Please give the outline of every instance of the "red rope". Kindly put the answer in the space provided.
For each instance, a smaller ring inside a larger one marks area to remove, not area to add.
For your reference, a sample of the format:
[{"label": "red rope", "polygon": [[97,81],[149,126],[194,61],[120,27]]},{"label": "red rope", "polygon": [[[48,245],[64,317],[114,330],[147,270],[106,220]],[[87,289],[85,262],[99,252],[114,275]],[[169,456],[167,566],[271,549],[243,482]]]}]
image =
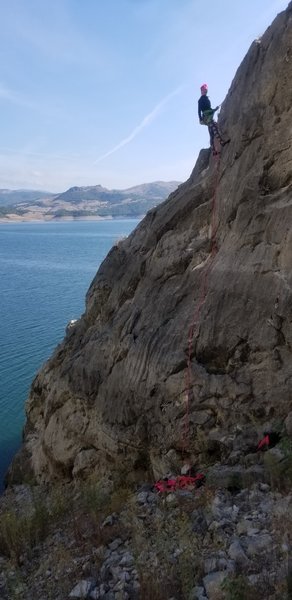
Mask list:
[{"label": "red rope", "polygon": [[171,478],[172,479],[167,478],[157,481],[154,485],[155,490],[159,492],[173,492],[179,489],[193,489],[202,485],[205,481],[205,475],[202,473],[198,473],[195,477],[189,476],[179,476]]},{"label": "red rope", "polygon": [[183,442],[182,446],[184,450],[189,449],[190,437],[190,427],[189,414],[190,404],[193,395],[192,390],[193,383],[191,363],[193,341],[199,322],[201,310],[205,302],[208,291],[209,276],[218,250],[216,240],[216,236],[218,228],[218,222],[216,226],[216,215],[217,193],[219,181],[220,153],[216,157],[216,176],[211,211],[211,250],[206,267],[202,273],[199,291],[199,296],[189,330],[188,339],[188,352],[186,378],[186,410],[184,422],[184,429]]}]

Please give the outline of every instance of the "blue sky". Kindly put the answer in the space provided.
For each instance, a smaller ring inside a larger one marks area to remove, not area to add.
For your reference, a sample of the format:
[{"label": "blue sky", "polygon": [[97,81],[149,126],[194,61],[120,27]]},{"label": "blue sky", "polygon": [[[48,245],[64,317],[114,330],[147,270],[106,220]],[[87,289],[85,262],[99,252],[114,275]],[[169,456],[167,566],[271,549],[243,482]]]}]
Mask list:
[{"label": "blue sky", "polygon": [[240,3],[233,0],[210,0],[205,4],[196,0],[10,0],[0,5],[1,27],[0,115],[1,125],[0,152],[0,188],[28,188],[60,192],[74,185],[102,185],[109,188],[124,188],[141,183],[159,180],[186,180],[192,170],[200,148],[209,146],[207,129],[199,125],[197,117],[197,103],[201,83],[207,82],[213,107],[223,101],[238,67],[253,40],[262,34],[278,12],[288,7],[288,0],[246,0]]}]

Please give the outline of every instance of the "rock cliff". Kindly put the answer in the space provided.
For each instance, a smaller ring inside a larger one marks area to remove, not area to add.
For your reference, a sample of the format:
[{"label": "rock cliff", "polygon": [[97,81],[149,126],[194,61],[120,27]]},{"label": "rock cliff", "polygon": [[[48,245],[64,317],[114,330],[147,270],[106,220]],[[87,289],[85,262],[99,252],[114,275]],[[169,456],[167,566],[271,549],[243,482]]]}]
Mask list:
[{"label": "rock cliff", "polygon": [[[118,469],[131,474],[149,469],[158,477],[190,453],[192,462],[199,465],[203,446],[211,461],[229,455],[238,449],[238,439],[250,435],[253,443],[262,427],[284,420],[291,408],[292,394],[292,274],[292,5],[291,1],[261,38],[253,43],[237,72],[221,110],[218,126],[231,137],[231,143],[225,147],[218,162],[207,150],[202,150],[190,178],[160,206],[150,211],[131,235],[113,247],[98,271],[87,293],[85,313],[68,332],[63,342],[35,378],[26,407],[27,415],[23,448],[10,469],[10,480],[15,481],[30,471],[41,481],[82,476],[94,470],[102,472]],[[196,320],[193,335],[188,332]]]}]

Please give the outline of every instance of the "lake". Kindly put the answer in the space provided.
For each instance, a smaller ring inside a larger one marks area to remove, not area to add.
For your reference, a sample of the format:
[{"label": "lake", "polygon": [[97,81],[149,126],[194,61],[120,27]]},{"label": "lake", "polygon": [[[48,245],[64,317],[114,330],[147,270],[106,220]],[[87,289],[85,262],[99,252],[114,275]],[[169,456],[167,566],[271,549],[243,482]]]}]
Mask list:
[{"label": "lake", "polygon": [[64,336],[66,326],[69,320],[78,318],[85,310],[85,294],[102,261],[114,243],[131,232],[139,222],[135,219],[106,221],[80,221],[37,223],[14,223],[0,224],[0,317],[1,321],[0,342],[0,490],[3,489],[3,477],[11,459],[21,444],[21,434],[24,422],[24,405],[28,395],[30,385],[36,373]]}]

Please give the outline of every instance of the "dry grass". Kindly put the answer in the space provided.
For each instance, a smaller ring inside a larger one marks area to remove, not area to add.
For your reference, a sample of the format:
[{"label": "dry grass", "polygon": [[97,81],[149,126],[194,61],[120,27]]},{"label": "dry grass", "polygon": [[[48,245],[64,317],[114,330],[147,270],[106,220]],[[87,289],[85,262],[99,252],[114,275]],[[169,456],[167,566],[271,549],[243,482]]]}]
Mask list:
[{"label": "dry grass", "polygon": [[[0,524],[0,552],[11,559],[16,564],[22,564],[22,554],[30,556],[34,547],[51,533],[44,554],[41,544],[33,553],[33,567],[30,572],[29,584],[23,578],[21,569],[15,569],[12,575],[7,569],[5,600],[28,599],[28,595],[23,586],[29,585],[30,592],[41,588],[45,600],[56,600],[56,590],[66,599],[72,583],[69,574],[76,572],[76,577],[91,576],[97,577],[105,556],[96,552],[117,538],[129,540],[134,559],[134,565],[139,575],[140,589],[138,596],[141,600],[162,600],[173,597],[182,600],[188,599],[194,586],[201,584],[204,573],[203,566],[202,534],[194,526],[197,512],[208,513],[217,490],[207,484],[190,495],[176,494],[176,500],[169,504],[163,496],[157,496],[156,505],[141,505],[130,489],[122,486],[113,492],[111,488],[95,478],[88,482],[80,482],[74,486],[55,488],[45,495],[45,503],[40,498],[34,498],[29,513],[23,515],[10,511],[2,513]],[[269,553],[269,567],[271,554],[274,550],[275,577],[261,578],[255,588],[251,588],[244,574],[238,573],[227,577],[219,593],[224,600],[250,600],[263,598],[271,600],[287,600],[292,597],[292,579],[289,575],[287,550],[287,573],[278,571],[285,563],[285,556],[279,557],[279,549],[283,543],[292,541],[292,515],[286,513],[273,518],[272,528],[276,543]],[[222,536],[220,531],[218,541],[214,532],[209,542],[214,551],[222,546]],[[114,513],[118,517],[107,520],[109,524],[104,525],[105,518]],[[86,565],[78,562],[80,556],[86,557]],[[259,561],[259,573],[265,568]],[[58,525],[62,536],[58,542]],[[250,512],[255,508],[251,502]],[[47,571],[54,574],[46,576]],[[44,563],[43,556],[48,557]]]},{"label": "dry grass", "polygon": [[247,578],[243,575],[239,575],[233,576],[226,577],[221,586],[222,590],[224,593],[224,600],[254,600],[257,596],[255,589],[251,587],[249,583]]},{"label": "dry grass", "polygon": [[48,533],[50,517],[46,504],[40,499],[35,499],[33,503],[31,513],[22,515],[14,510],[10,511],[6,511],[1,515],[0,528],[0,553],[12,559],[18,564],[20,558],[23,553],[29,553],[35,545],[44,539]]}]

